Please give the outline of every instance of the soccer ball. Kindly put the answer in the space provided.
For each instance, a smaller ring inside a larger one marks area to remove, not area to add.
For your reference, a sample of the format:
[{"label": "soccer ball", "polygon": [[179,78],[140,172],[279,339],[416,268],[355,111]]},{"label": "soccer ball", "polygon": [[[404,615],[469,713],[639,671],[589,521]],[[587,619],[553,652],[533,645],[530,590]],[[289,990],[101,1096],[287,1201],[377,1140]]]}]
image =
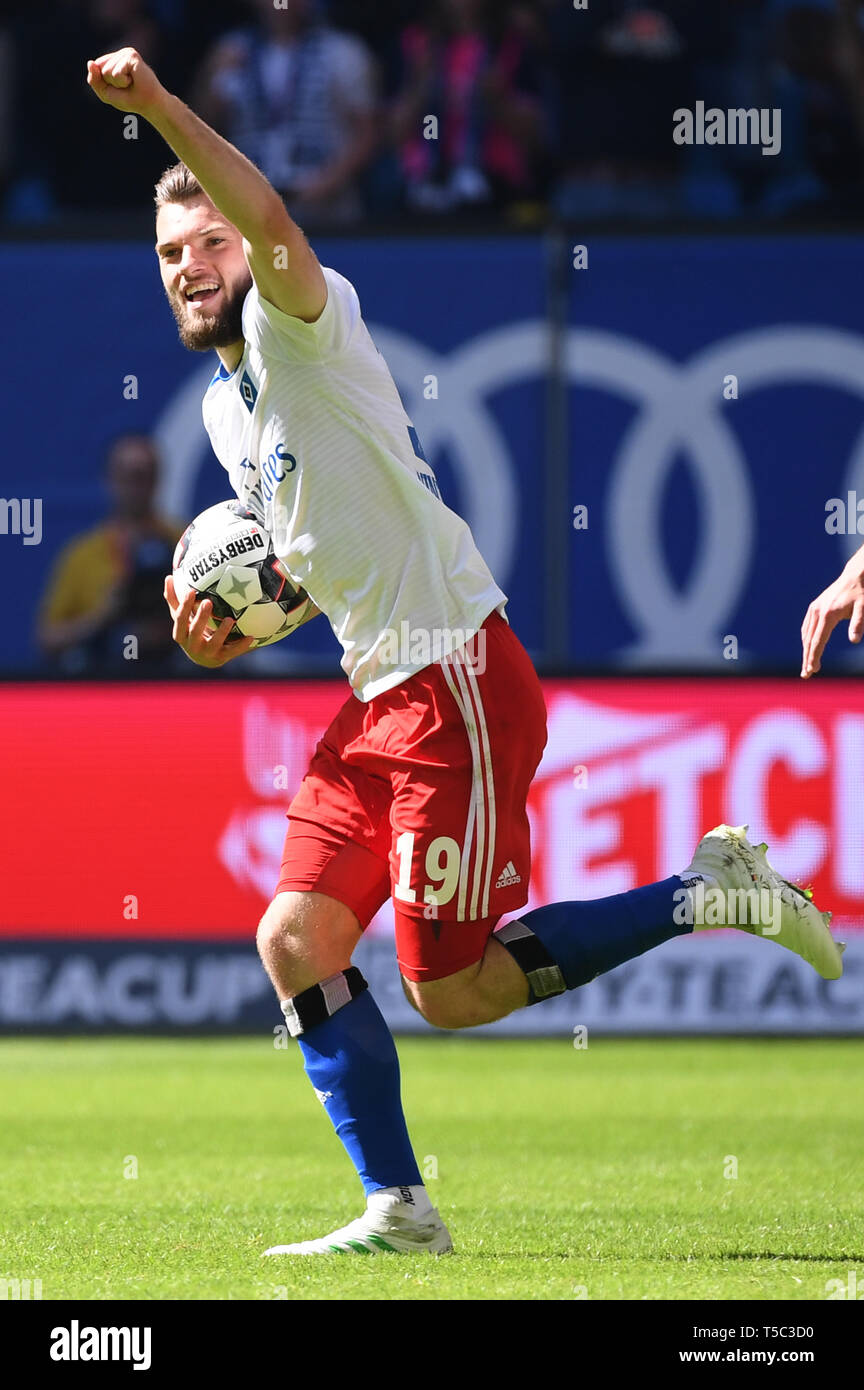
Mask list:
[{"label": "soccer ball", "polygon": [[173,574],[176,597],[181,603],[191,589],[212,602],[213,612],[207,628],[213,632],[227,616],[237,620],[227,635],[227,644],[252,636],[258,648],[286,637],[298,627],[313,606],[305,590],[294,585],[274,552],[271,537],[245,504],[235,499],[216,504],[200,514],[188,526],[178,542],[173,559]]}]

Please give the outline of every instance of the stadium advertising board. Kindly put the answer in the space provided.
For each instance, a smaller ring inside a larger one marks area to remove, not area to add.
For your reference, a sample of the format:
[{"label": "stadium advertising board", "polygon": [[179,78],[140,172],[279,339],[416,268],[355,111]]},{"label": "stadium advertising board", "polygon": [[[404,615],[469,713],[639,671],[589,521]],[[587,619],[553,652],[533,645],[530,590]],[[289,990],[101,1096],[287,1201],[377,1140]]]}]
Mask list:
[{"label": "stadium advertising board", "polygon": [[[0,906],[0,1028],[7,1031],[58,1029],[272,1028],[281,1017],[254,952],[254,929],[277,881],[286,807],[322,731],[346,695],[341,682],[232,683],[216,679],[206,684],[7,685],[0,688],[0,740],[5,792],[2,803],[3,891]],[[814,886],[817,902],[834,910],[834,932],[849,942],[843,979],[828,986],[789,952],[734,931],[678,939],[589,986],[494,1026],[498,1032],[571,1031],[577,1024],[613,1031],[864,1031],[864,695],[859,682],[633,680],[546,683],[550,738],[529,801],[534,857],[530,904],[618,893],[685,867],[701,831],[721,821],[750,822],[751,838],[768,840],[772,862],[791,879]],[[396,974],[389,907],[373,921],[358,957],[394,1027],[426,1029],[404,1001]]]}]

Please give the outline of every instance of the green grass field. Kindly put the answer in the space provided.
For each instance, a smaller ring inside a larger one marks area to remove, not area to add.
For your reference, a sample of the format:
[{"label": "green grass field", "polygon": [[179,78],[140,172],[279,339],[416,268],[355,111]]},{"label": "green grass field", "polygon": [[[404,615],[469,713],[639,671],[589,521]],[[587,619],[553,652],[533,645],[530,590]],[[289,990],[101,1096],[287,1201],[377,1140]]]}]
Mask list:
[{"label": "green grass field", "polygon": [[43,1299],[693,1299],[824,1300],[826,1282],[855,1270],[864,1288],[864,1114],[860,1043],[845,1041],[602,1041],[576,1051],[568,1040],[501,1043],[448,1035],[400,1042],[406,1106],[421,1166],[439,1173],[428,1185],[453,1233],[456,1255],[260,1259],[266,1245],[319,1235],[360,1213],[363,1194],[302,1071],[298,1051],[275,1050],[270,1040],[30,1040],[0,1042],[0,1156],[3,1212],[0,1277],[42,1279]]}]

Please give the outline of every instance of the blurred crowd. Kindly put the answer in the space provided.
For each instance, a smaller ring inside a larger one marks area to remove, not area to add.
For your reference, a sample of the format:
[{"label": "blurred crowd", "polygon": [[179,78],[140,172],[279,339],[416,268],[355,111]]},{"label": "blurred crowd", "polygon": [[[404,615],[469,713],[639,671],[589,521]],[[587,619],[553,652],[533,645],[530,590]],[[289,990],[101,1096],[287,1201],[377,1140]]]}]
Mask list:
[{"label": "blurred crowd", "polygon": [[158,513],[156,499],[161,462],[155,442],[146,435],[126,434],[111,441],[105,460],[104,479],[107,507],[104,517],[89,529],[70,538],[55,559],[41,603],[36,638],[45,668],[66,675],[101,675],[144,671],[163,673],[183,669],[184,660],[173,642],[171,625],[162,592],[165,575],[171,573],[174,550],[184,526]]},{"label": "blurred crowd", "polygon": [[[0,21],[0,220],[8,227],[141,209],[169,154],[143,121],[134,139],[84,84],[85,59],[128,44],[139,49],[161,80],[259,164],[303,223],[339,226],[501,213],[529,225],[552,216],[633,221],[751,217],[856,217],[864,207],[864,33],[860,0],[589,0],[444,0],[48,0],[5,0]],[[780,109],[783,144],[772,156],[751,145],[676,145],[671,113],[700,101],[708,107]]]}]

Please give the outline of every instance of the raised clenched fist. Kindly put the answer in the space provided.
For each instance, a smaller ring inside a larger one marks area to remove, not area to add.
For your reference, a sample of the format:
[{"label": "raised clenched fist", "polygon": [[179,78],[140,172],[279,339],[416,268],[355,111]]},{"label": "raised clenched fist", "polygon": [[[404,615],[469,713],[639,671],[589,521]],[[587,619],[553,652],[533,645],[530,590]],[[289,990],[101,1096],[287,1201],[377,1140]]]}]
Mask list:
[{"label": "raised clenched fist", "polygon": [[161,99],[167,95],[152,70],[137,51],[132,48],[124,48],[87,62],[87,81],[99,99],[118,110],[148,116]]}]

